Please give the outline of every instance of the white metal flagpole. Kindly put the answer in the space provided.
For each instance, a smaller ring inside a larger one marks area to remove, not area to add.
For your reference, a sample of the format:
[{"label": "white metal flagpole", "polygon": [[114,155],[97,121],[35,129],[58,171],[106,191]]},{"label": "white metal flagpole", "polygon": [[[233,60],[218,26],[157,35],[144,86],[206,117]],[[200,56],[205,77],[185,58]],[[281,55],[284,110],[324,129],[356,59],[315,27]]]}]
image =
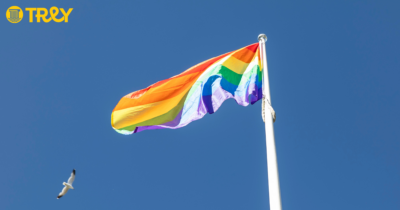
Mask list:
[{"label": "white metal flagpole", "polygon": [[[273,125],[274,117],[272,113],[270,92],[268,72],[265,43],[267,40],[266,34],[260,34],[258,37],[260,48],[261,59],[263,68],[263,95],[265,102],[263,103],[265,112],[265,121],[266,143],[266,150],[267,158],[268,174],[269,196],[270,206],[270,210],[282,210],[281,201],[280,190],[278,169],[275,143],[274,130]],[[267,111],[271,109],[271,114]]]}]

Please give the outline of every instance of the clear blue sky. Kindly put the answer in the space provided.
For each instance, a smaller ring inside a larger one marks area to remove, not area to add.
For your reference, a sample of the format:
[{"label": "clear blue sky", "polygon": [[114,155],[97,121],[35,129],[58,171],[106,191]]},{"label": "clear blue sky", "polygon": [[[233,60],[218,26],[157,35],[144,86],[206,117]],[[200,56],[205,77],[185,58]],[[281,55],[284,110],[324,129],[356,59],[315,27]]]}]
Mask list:
[{"label": "clear blue sky", "polygon": [[[0,3],[0,28],[0,88],[2,119],[0,123],[1,138],[0,145],[0,209],[14,210],[29,209],[54,210],[72,209],[205,210],[223,209],[236,210],[269,210],[264,126],[261,117],[261,103],[246,107],[239,106],[232,99],[225,102],[217,112],[178,130],[156,130],[125,136],[114,131],[110,124],[111,111],[122,96],[177,74],[202,61],[256,42],[258,34],[264,33],[268,36],[267,49],[272,101],[277,114],[275,130],[283,209],[330,210],[379,209],[400,210],[400,121],[400,81],[400,17],[398,1],[217,1],[31,1],[7,0]],[[27,11],[21,23],[11,24],[5,17],[6,8],[14,5],[21,7],[51,7],[74,8],[69,17],[69,23],[29,23]],[[74,167],[77,174],[73,190],[60,200],[55,199]]]}]

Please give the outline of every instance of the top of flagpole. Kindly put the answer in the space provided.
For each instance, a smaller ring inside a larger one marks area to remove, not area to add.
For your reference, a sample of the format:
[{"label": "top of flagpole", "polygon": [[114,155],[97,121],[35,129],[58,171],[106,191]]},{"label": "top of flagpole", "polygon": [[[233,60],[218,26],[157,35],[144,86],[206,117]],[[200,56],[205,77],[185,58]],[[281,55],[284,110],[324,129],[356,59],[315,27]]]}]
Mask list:
[{"label": "top of flagpole", "polygon": [[258,40],[261,41],[261,39],[264,39],[264,42],[268,41],[267,40],[267,36],[265,34],[261,34],[258,36]]}]

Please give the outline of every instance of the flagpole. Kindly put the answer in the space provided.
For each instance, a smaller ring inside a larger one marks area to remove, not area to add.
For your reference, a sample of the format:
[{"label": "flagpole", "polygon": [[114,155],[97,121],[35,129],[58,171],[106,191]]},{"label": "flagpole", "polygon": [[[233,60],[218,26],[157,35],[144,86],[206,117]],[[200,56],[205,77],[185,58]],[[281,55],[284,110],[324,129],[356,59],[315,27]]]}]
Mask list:
[{"label": "flagpole", "polygon": [[265,103],[263,103],[265,112],[265,121],[266,143],[267,164],[268,170],[268,178],[269,192],[270,210],[282,210],[281,201],[280,190],[278,169],[275,142],[273,123],[273,116],[268,111],[271,105],[270,89],[269,84],[268,69],[267,64],[265,43],[267,40],[266,34],[260,34],[258,37],[260,48],[261,59],[263,68],[263,96],[265,100]]}]

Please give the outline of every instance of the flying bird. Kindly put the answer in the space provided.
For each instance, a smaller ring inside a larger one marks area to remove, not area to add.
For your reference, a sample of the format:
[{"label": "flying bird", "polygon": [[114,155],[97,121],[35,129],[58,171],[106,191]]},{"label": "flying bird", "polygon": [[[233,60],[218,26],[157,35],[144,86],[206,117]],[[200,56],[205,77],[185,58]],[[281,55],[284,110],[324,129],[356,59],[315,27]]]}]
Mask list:
[{"label": "flying bird", "polygon": [[75,178],[75,169],[73,169],[73,170],[70,177],[69,178],[67,183],[65,182],[63,182],[64,187],[65,186],[62,190],[57,197],[57,199],[61,198],[63,196],[67,193],[69,189],[74,189],[72,185],[73,182]]}]

